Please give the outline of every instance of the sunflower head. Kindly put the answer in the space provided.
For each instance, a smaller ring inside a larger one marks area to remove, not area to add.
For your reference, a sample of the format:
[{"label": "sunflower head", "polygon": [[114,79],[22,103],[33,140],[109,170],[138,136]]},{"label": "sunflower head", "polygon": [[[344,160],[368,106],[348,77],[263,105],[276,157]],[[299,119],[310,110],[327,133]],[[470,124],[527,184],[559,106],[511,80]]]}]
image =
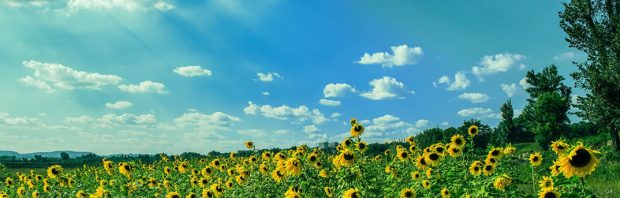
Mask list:
[{"label": "sunflower head", "polygon": [[466,142],[464,137],[460,134],[456,134],[451,137],[451,143],[452,145],[460,148],[464,146]]},{"label": "sunflower head", "polygon": [[599,153],[601,153],[595,150],[592,150],[586,147],[581,143],[580,143],[575,147],[567,154],[559,159],[558,164],[560,166],[559,169],[565,176],[567,178],[571,177],[575,175],[579,177],[583,177],[592,173],[596,168],[600,160],[594,155]]},{"label": "sunflower head", "polygon": [[400,195],[401,198],[410,198],[415,197],[414,191],[412,189],[408,188],[403,188],[405,189],[401,190]]},{"label": "sunflower head", "polygon": [[415,141],[414,136],[410,136],[405,139],[407,143],[411,144],[409,145],[414,145],[415,143]]},{"label": "sunflower head", "polygon": [[357,142],[356,147],[357,150],[363,152],[365,152],[366,151],[368,147],[366,142],[362,141],[358,141],[360,142]]},{"label": "sunflower head", "polygon": [[570,145],[561,140],[557,140],[559,141],[553,141],[551,144],[551,149],[559,156],[563,156],[567,150]]},{"label": "sunflower head", "polygon": [[548,189],[543,189],[539,192],[538,197],[541,198],[558,198],[560,197],[560,193],[554,190],[556,189],[552,188],[546,188]]},{"label": "sunflower head", "polygon": [[181,198],[181,195],[177,192],[171,192],[167,194],[166,197],[167,198]]},{"label": "sunflower head", "polygon": [[472,137],[477,135],[479,133],[479,129],[477,125],[471,125],[468,129],[468,135]]},{"label": "sunflower head", "polygon": [[448,198],[450,197],[450,193],[448,189],[444,187],[444,189],[443,187],[441,191],[440,194],[441,192],[441,197],[444,198]]},{"label": "sunflower head", "polygon": [[423,180],[422,183],[423,188],[428,189],[431,187],[431,184],[429,180]]},{"label": "sunflower head", "polygon": [[363,125],[359,124],[353,124],[350,130],[350,133],[352,137],[358,137],[364,132],[364,128]]},{"label": "sunflower head", "polygon": [[329,198],[333,197],[333,188],[329,187],[324,187],[324,191],[327,197],[331,197]]},{"label": "sunflower head", "polygon": [[529,159],[531,165],[534,166],[539,166],[542,162],[543,158],[542,160],[542,156],[539,152],[535,152],[537,153],[530,154]]},{"label": "sunflower head", "polygon": [[547,176],[543,176],[541,180],[539,181],[539,185],[540,189],[545,189],[552,188],[554,187],[554,183],[552,178]]},{"label": "sunflower head", "polygon": [[245,146],[247,149],[251,149],[255,148],[255,146],[253,142],[251,141],[247,141],[245,142]]},{"label": "sunflower head", "polygon": [[48,177],[51,178],[56,178],[63,172],[63,168],[59,165],[53,165],[49,167],[48,166],[47,173]]},{"label": "sunflower head", "polygon": [[360,191],[356,188],[353,188],[349,189],[343,193],[343,198],[360,198],[361,196]]},{"label": "sunflower head", "polygon": [[490,164],[487,164],[482,167],[482,172],[483,172],[485,176],[489,176],[493,174],[495,170],[495,166]]}]

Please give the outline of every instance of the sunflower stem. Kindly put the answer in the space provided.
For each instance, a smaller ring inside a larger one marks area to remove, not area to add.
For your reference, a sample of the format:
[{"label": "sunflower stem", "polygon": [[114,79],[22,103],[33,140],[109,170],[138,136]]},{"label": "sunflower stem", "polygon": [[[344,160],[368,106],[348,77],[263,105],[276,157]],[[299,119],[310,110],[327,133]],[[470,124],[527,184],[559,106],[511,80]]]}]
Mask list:
[{"label": "sunflower stem", "polygon": [[532,183],[533,189],[532,187],[533,194],[536,194],[536,186],[535,175],[534,168],[533,166],[529,166],[531,167],[532,179]]}]

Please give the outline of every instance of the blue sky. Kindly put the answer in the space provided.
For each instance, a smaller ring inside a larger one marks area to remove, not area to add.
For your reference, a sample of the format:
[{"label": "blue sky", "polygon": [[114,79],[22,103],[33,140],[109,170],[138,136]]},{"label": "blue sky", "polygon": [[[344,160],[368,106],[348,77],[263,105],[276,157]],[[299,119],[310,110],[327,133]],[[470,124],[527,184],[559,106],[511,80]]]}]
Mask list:
[{"label": "blue sky", "polygon": [[[458,1],[448,4],[431,1],[317,1],[306,2],[270,0],[252,1],[223,0],[191,1],[91,1],[81,0],[59,1],[26,1],[2,0],[0,5],[0,87],[4,92],[0,98],[0,149],[22,152],[57,150],[91,151],[101,154],[124,153],[181,153],[187,151],[205,153],[212,150],[227,151],[242,149],[242,141],[254,140],[258,148],[285,147],[305,143],[312,146],[321,141],[340,141],[349,129],[348,120],[353,117],[363,121],[367,129],[362,139],[372,142],[391,140],[418,133],[426,128],[458,126],[466,119],[477,118],[493,126],[499,122],[499,106],[510,97],[517,112],[525,105],[526,94],[521,81],[528,70],[538,70],[555,62],[570,86],[574,83],[567,75],[576,68],[570,62],[584,59],[582,54],[568,47],[557,21],[561,3],[553,1]],[[584,94],[579,89],[574,94]]]}]

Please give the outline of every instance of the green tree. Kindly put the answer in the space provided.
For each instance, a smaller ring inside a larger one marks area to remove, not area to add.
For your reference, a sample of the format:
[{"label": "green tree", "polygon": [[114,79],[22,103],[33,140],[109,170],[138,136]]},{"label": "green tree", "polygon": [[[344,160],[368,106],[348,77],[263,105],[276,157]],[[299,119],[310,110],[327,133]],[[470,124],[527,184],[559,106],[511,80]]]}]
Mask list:
[{"label": "green tree", "polygon": [[567,132],[569,123],[568,114],[571,103],[570,96],[572,90],[561,82],[565,79],[558,73],[556,65],[550,65],[542,70],[541,72],[537,73],[532,70],[526,74],[526,82],[531,86],[526,89],[530,96],[522,114],[520,116],[527,121],[526,128],[535,134],[535,141],[544,148],[547,148],[551,140],[557,138],[562,134]]},{"label": "green tree", "polygon": [[576,107],[580,109],[577,115],[598,125],[603,126],[610,132],[616,151],[620,151],[620,139],[618,133],[620,126],[620,30],[620,0],[572,0],[564,3],[564,10],[559,13],[561,19],[560,26],[568,35],[566,39],[570,46],[582,51],[588,55],[587,61],[575,64],[579,70],[570,75],[576,80],[576,86],[588,91],[587,95],[578,97]]},{"label": "green tree", "polygon": [[69,154],[65,152],[61,152],[60,154],[62,162],[63,161],[68,161],[70,158]]}]

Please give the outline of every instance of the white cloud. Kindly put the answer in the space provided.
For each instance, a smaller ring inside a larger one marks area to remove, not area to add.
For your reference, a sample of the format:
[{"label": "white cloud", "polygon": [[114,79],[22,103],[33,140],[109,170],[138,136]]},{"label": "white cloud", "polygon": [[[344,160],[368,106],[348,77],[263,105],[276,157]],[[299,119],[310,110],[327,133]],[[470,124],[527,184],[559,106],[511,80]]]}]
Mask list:
[{"label": "white cloud", "polygon": [[23,117],[18,117],[10,116],[8,113],[4,112],[0,112],[0,125],[19,126],[26,126],[39,125],[38,120],[37,118],[22,116]]},{"label": "white cloud", "polygon": [[315,125],[307,125],[303,127],[303,131],[306,133],[315,133],[320,131],[320,129]]},{"label": "white cloud", "polygon": [[430,121],[429,120],[421,119],[422,120],[418,120],[415,125],[415,127],[419,128],[423,128],[427,127],[430,123]]},{"label": "white cloud", "polygon": [[277,130],[272,133],[276,134],[280,134],[280,135],[284,134],[288,134],[289,132],[289,130],[284,130],[280,129],[282,130]]},{"label": "white cloud", "polygon": [[139,9],[141,9],[145,6],[139,2],[141,1],[121,0],[70,0],[67,2],[67,6],[69,9],[80,10],[103,10],[118,9],[122,10],[133,11]]},{"label": "white cloud", "polygon": [[323,92],[325,98],[334,97],[342,97],[346,96],[346,94],[350,93],[354,93],[358,91],[351,86],[345,83],[330,83],[325,86]]},{"label": "white cloud", "polygon": [[483,80],[482,76],[487,75],[493,74],[501,72],[505,72],[509,70],[516,63],[526,58],[524,56],[519,54],[503,53],[501,54],[497,54],[492,56],[490,55],[485,56],[481,59],[480,64],[482,66],[476,66],[472,67],[472,72],[477,76],[480,81],[484,81]]},{"label": "white cloud", "polygon": [[410,65],[416,64],[418,60],[423,54],[422,48],[416,47],[410,48],[406,45],[391,46],[392,54],[385,52],[379,52],[371,54],[367,53],[364,54],[357,63],[362,64],[380,64],[384,67],[388,67]]},{"label": "white cloud", "polygon": [[57,89],[65,90],[84,89],[100,90],[103,87],[109,85],[117,85],[122,79],[121,77],[114,75],[107,75],[96,73],[90,73],[76,70],[61,64],[51,63],[45,63],[32,60],[24,61],[21,63],[27,68],[34,70],[34,74],[32,76],[28,75],[19,79],[19,82],[24,85],[31,86],[41,89],[47,92],[53,92]]},{"label": "white cloud", "polygon": [[328,120],[318,109],[310,109],[306,106],[302,105],[296,108],[291,107],[284,105],[274,107],[270,105],[264,105],[260,106],[253,103],[254,102],[249,101],[248,106],[244,108],[244,112],[249,115],[256,115],[259,113],[265,117],[277,119],[282,120],[287,120],[291,119],[295,122],[304,122],[308,120],[315,124],[321,124]]},{"label": "white cloud", "polygon": [[259,73],[261,72],[257,73],[258,80],[264,82],[270,82],[274,80],[274,78],[283,78],[277,73]]},{"label": "white cloud", "polygon": [[330,106],[339,106],[341,103],[341,101],[332,100],[326,99],[320,99],[319,102],[321,105]]},{"label": "white cloud", "polygon": [[486,118],[492,118],[499,119],[500,116],[499,113],[495,113],[489,108],[466,108],[468,109],[463,109],[458,111],[457,114],[458,115],[462,117],[467,117]]},{"label": "white cloud", "polygon": [[237,133],[248,136],[255,137],[261,137],[267,135],[267,134],[264,130],[256,129],[250,129],[246,130],[238,130]]},{"label": "white cloud", "polygon": [[337,118],[343,115],[342,113],[334,112],[336,113],[332,113],[330,117],[333,118]]},{"label": "white cloud", "polygon": [[211,76],[212,74],[212,72],[210,70],[201,68],[201,66],[180,66],[182,67],[178,67],[173,70],[176,73],[182,76],[189,77],[194,77],[208,75],[206,76]]},{"label": "white cloud", "polygon": [[260,93],[265,96],[269,96],[270,94],[270,92],[269,92],[263,91],[265,92]]},{"label": "white cloud", "polygon": [[145,125],[152,124],[156,123],[156,117],[152,114],[146,114],[136,115],[128,113],[124,113],[119,115],[113,114],[106,114],[99,118],[93,123],[96,128],[110,128],[117,127],[123,125]]},{"label": "white cloud", "polygon": [[453,83],[449,77],[445,75],[441,77],[435,82],[433,82],[433,84],[436,88],[440,84],[444,84],[448,87],[445,88],[450,91],[461,90],[463,90],[470,86],[471,82],[470,81],[467,77],[464,72],[458,71],[454,76],[454,81]]},{"label": "white cloud", "polygon": [[372,87],[371,91],[364,92],[360,94],[363,97],[373,100],[396,99],[404,99],[406,94],[413,94],[413,91],[408,91],[404,84],[402,82],[398,82],[395,78],[384,76],[383,78],[375,79],[369,82]]},{"label": "white cloud", "polygon": [[527,81],[527,77],[522,78],[519,82],[519,84],[524,90],[531,87],[532,86],[528,83],[527,83],[526,79]]},{"label": "white cloud", "polygon": [[119,89],[125,92],[136,93],[153,93],[164,94],[168,92],[166,91],[165,90],[165,85],[161,83],[157,82],[149,81],[142,81],[140,84],[136,85],[131,84],[129,85],[122,85],[118,86]]},{"label": "white cloud", "polygon": [[240,118],[233,116],[227,114],[222,112],[217,112],[210,114],[204,114],[197,112],[193,111],[189,111],[178,117],[174,119],[174,124],[181,128],[209,129],[216,130],[224,131],[222,130],[229,130],[228,126],[229,127],[233,125],[237,122],[239,122],[242,120]]},{"label": "white cloud", "polygon": [[489,97],[488,95],[481,93],[464,93],[458,96],[459,99],[467,100],[473,103],[482,103],[488,101]]},{"label": "white cloud", "polygon": [[156,2],[153,6],[157,9],[161,11],[168,11],[174,9],[176,6],[172,4],[160,1],[158,2]]},{"label": "white cloud", "polygon": [[515,83],[509,84],[511,85],[505,84],[501,83],[503,84],[500,85],[502,89],[506,94],[508,97],[512,97],[516,91],[516,85]]},{"label": "white cloud", "polygon": [[91,123],[94,119],[89,116],[83,115],[82,116],[74,117],[66,117],[64,121],[62,122],[69,124],[87,124]]},{"label": "white cloud", "polygon": [[128,101],[118,101],[114,103],[107,103],[104,105],[108,108],[113,109],[123,109],[128,108],[134,105],[132,103]]},{"label": "white cloud", "polygon": [[440,125],[445,127],[446,126],[450,125],[449,124],[449,122],[445,121],[440,124]]},{"label": "white cloud", "polygon": [[556,61],[568,61],[580,59],[583,59],[587,56],[583,53],[580,53],[573,51],[569,52],[565,52],[557,55],[553,57],[553,60]]}]

